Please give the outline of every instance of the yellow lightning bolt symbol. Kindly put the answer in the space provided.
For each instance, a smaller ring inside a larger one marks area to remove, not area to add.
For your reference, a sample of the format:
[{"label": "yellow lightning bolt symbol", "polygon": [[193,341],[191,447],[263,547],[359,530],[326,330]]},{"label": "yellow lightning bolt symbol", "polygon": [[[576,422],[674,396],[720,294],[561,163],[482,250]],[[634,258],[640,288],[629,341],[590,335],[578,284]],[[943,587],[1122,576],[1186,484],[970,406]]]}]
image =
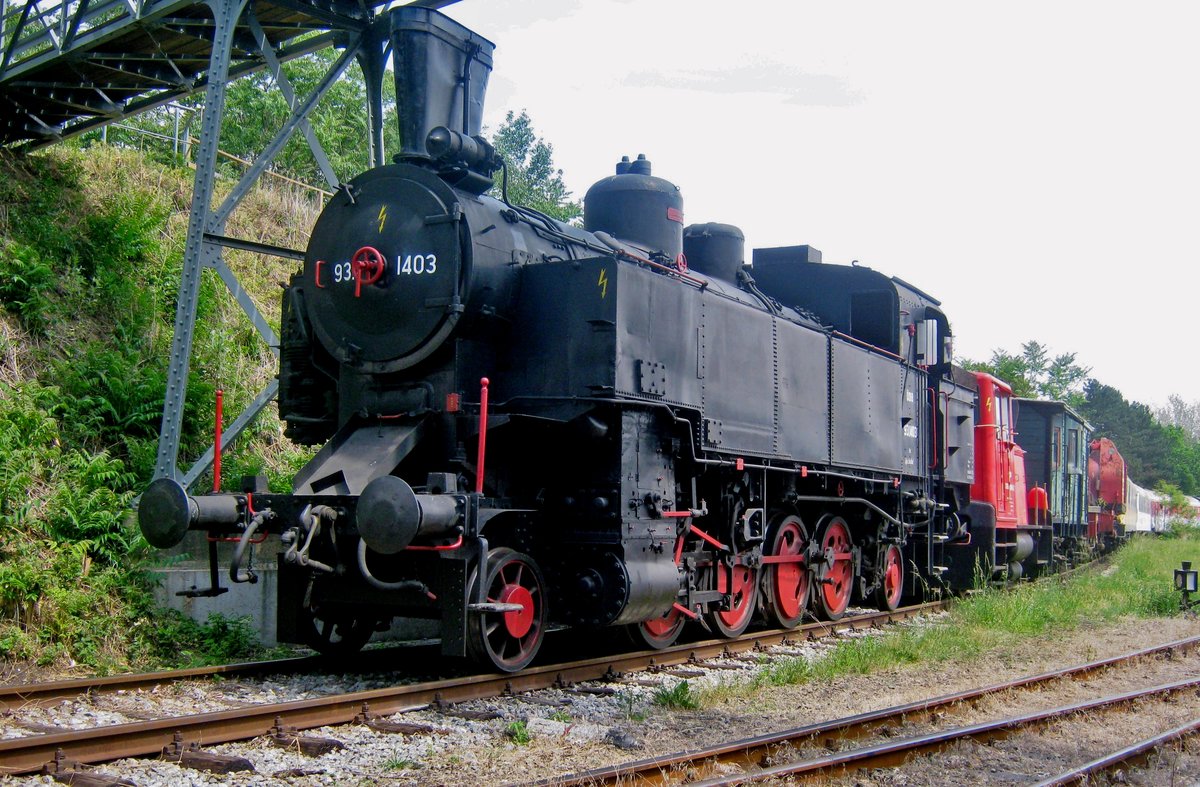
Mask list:
[{"label": "yellow lightning bolt symbol", "polygon": [[602,268],[599,275],[598,284],[601,288],[602,294],[602,298],[606,298],[608,280],[607,275],[607,270]]},{"label": "yellow lightning bolt symbol", "polygon": [[381,234],[386,220],[387,214],[387,206],[385,205],[381,207],[378,216],[378,223],[379,221],[378,229]]}]

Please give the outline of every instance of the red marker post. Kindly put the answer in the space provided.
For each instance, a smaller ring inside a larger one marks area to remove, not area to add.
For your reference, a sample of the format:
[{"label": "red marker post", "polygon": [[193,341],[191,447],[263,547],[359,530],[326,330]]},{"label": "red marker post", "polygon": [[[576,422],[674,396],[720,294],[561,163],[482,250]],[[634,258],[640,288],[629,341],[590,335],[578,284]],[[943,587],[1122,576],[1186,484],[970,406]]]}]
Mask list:
[{"label": "red marker post", "polygon": [[214,456],[213,461],[213,493],[220,492],[221,480],[221,454],[223,409],[223,390],[219,389],[216,391]]},{"label": "red marker post", "polygon": [[482,494],[483,488],[488,407],[488,391],[489,379],[485,377],[481,379],[480,430],[477,459],[477,472],[475,493]]}]

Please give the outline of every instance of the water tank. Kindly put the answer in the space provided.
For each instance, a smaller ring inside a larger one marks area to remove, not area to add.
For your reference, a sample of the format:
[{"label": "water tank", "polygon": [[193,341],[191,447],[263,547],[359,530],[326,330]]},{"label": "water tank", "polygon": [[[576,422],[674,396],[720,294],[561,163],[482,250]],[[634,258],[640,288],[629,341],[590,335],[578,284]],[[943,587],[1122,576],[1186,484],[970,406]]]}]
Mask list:
[{"label": "water tank", "polygon": [[679,188],[668,181],[651,175],[651,164],[642,154],[631,163],[626,156],[616,167],[616,174],[594,184],[584,197],[584,228],[592,232],[602,231],[645,250],[653,257],[660,257],[671,263],[675,262],[683,251],[683,214],[682,197]]},{"label": "water tank", "polygon": [[692,224],[684,230],[683,247],[689,269],[707,276],[736,284],[737,275],[744,263],[744,253],[745,241],[742,231],[736,226],[717,223]]}]

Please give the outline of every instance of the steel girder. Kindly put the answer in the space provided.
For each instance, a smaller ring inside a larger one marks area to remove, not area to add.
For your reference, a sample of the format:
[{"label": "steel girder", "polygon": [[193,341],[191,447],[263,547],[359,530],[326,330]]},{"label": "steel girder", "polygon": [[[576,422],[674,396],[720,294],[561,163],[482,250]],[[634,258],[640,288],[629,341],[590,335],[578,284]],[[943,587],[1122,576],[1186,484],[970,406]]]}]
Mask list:
[{"label": "steel girder", "polygon": [[[27,0],[0,0],[0,144],[26,149],[40,147],[200,91],[206,95],[196,159],[196,169],[155,472],[155,477],[172,477],[188,487],[212,465],[212,447],[184,472],[177,465],[202,270],[215,270],[265,342],[278,354],[278,337],[220,255],[224,246],[286,258],[303,258],[301,252],[225,236],[225,225],[229,216],[297,129],[306,137],[325,179],[336,189],[339,181],[309,124],[308,116],[354,57],[358,59],[366,80],[369,161],[382,165],[382,88],[389,40],[385,20],[376,20],[374,12],[385,0]],[[227,82],[267,67],[293,112],[220,206],[212,209],[219,139]],[[345,48],[342,55],[308,97],[298,97],[281,69],[281,63],[334,44]],[[222,449],[237,436],[276,395],[278,383],[273,379],[223,432]],[[457,0],[417,0],[413,5],[438,8]]]},{"label": "steel girder", "polygon": [[[0,0],[0,144],[39,147],[206,89],[219,23],[209,4],[185,0]],[[329,46],[337,32],[367,30],[380,0],[253,0],[261,34],[274,48],[279,62]],[[233,78],[269,66],[243,20],[233,18],[234,34],[227,76]]]},{"label": "steel girder", "polygon": [[[319,100],[356,57],[366,78],[370,160],[373,166],[383,163],[382,128],[382,86],[389,42],[386,19],[325,34],[338,36],[344,45],[343,53],[309,95],[300,99],[279,67],[283,56],[273,49],[268,30],[245,0],[208,0],[215,22],[211,57],[207,73],[205,111],[197,153],[195,183],[184,260],[155,473],[155,478],[172,477],[188,488],[212,465],[214,449],[210,447],[187,471],[181,472],[177,463],[202,268],[214,268],[264,340],[278,357],[278,338],[220,254],[223,247],[238,248],[285,258],[303,259],[300,252],[227,237],[224,230],[227,219],[297,129],[306,135],[319,167],[335,190],[340,184],[307,121]],[[224,104],[225,83],[233,72],[234,33],[240,25],[250,30],[264,65],[271,69],[277,85],[293,110],[290,116],[217,209],[211,208],[219,133]],[[222,433],[222,449],[242,431],[275,396],[279,381],[273,379]],[[434,7],[446,6],[455,0],[428,0],[416,4]]]}]

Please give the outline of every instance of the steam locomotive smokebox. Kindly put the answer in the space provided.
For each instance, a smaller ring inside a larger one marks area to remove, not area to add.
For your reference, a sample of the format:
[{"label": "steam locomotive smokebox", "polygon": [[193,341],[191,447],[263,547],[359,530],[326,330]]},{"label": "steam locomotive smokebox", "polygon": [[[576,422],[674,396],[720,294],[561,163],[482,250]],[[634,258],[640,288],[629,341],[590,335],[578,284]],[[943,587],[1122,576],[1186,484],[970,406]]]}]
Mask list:
[{"label": "steam locomotive smokebox", "polygon": [[642,154],[631,163],[625,158],[616,166],[616,174],[597,182],[588,190],[584,200],[584,217],[585,229],[592,232],[604,232],[647,250],[653,255],[661,255],[673,263],[683,251],[683,208],[681,191],[673,183],[651,175],[651,164]]},{"label": "steam locomotive smokebox", "polygon": [[427,136],[432,129],[442,125],[472,137],[481,133],[483,107],[495,44],[432,9],[404,6],[391,11],[391,35],[401,143],[400,158],[428,158],[425,145]]},{"label": "steam locomotive smokebox", "polygon": [[707,223],[688,226],[683,233],[683,249],[690,269],[707,276],[735,283],[738,272],[744,264],[744,253],[745,241],[743,232],[736,226],[717,223]]}]

